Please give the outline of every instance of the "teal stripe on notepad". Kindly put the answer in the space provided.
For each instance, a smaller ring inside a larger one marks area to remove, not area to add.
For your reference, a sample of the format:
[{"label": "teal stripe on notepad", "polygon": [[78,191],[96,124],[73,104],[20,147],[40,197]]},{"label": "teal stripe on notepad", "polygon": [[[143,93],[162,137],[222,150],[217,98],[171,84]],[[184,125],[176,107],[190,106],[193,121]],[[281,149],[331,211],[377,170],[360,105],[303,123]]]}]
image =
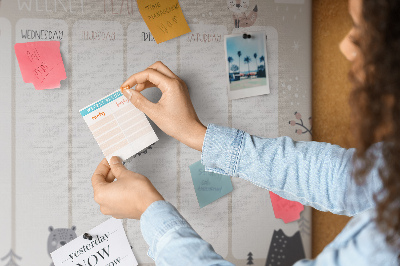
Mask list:
[{"label": "teal stripe on notepad", "polygon": [[96,110],[109,103],[122,96],[124,95],[119,91],[116,91],[116,92],[108,96],[89,106],[79,111],[82,116],[85,116]]}]

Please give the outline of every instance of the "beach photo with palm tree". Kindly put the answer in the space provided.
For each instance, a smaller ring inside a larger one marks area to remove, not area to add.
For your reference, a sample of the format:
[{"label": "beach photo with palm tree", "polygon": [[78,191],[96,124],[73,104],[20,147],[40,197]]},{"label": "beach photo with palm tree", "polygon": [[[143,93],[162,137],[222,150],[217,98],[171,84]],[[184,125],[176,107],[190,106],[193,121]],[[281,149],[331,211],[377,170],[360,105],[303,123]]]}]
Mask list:
[{"label": "beach photo with palm tree", "polygon": [[[265,86],[267,85],[267,80],[265,64],[266,53],[265,40],[261,37],[264,34],[259,35],[254,34],[251,38],[244,39],[240,34],[225,37],[227,66],[229,79],[229,90],[231,91],[242,90],[250,88]],[[260,60],[260,64],[258,64],[258,60]]]}]

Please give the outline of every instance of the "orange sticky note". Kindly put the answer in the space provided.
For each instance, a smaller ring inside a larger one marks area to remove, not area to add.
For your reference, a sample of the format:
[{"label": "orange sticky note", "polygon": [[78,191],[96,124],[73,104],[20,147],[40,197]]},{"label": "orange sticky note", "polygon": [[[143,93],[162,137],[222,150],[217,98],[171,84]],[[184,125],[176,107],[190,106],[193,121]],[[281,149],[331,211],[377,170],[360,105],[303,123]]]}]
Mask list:
[{"label": "orange sticky note", "polygon": [[292,222],[297,220],[300,219],[300,213],[304,210],[304,206],[301,203],[293,201],[287,200],[277,195],[270,191],[271,192],[269,192],[274,212],[275,216],[277,219],[281,219],[286,223]]},{"label": "orange sticky note", "polygon": [[60,41],[41,41],[39,42],[16,43],[14,47],[16,55],[22,75],[23,79],[25,83],[33,83],[36,90],[60,88],[60,81],[67,78],[63,62],[60,51]]},{"label": "orange sticky note", "polygon": [[180,6],[178,0],[151,0],[153,1],[145,0],[137,0],[139,10],[144,20],[156,41],[157,44],[185,34],[191,31],[186,21]]}]

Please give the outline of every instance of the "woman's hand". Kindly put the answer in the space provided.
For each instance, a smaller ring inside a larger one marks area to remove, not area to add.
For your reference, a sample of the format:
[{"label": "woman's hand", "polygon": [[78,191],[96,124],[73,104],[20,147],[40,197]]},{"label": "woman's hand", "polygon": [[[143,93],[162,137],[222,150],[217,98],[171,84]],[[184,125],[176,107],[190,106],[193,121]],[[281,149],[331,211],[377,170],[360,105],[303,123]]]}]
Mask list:
[{"label": "woman's hand", "polygon": [[[133,75],[126,81],[122,84],[121,89],[123,93],[131,102],[135,106],[149,117],[162,130],[167,134],[190,147],[195,149],[201,151],[206,131],[206,127],[199,120],[192,104],[186,84],[166,66],[162,62],[157,62],[145,70]],[[144,97],[140,92],[150,87],[157,87],[162,91],[162,96],[158,103],[153,103]],[[130,88],[136,85],[135,90]]]},{"label": "woman's hand", "polygon": [[[112,216],[119,219],[126,218],[135,219],[139,219],[145,210],[155,201],[164,200],[160,193],[155,188],[152,184],[149,179],[144,176],[126,169],[119,157],[112,157],[109,165],[106,159],[102,160],[95,171],[92,177],[92,184],[94,192],[94,199],[100,206],[100,210],[103,214]],[[116,177],[117,181],[113,182]]]}]

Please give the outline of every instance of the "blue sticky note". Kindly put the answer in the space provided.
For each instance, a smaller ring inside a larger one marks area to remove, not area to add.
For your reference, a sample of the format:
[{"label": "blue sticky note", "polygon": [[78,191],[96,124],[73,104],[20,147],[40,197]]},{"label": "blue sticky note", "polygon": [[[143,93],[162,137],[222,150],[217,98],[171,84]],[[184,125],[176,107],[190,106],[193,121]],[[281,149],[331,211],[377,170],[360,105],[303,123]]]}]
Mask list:
[{"label": "blue sticky note", "polygon": [[200,208],[201,208],[229,193],[233,190],[232,182],[229,176],[214,173],[205,171],[205,167],[201,163],[201,161],[199,161],[189,166],[195,190]]}]

